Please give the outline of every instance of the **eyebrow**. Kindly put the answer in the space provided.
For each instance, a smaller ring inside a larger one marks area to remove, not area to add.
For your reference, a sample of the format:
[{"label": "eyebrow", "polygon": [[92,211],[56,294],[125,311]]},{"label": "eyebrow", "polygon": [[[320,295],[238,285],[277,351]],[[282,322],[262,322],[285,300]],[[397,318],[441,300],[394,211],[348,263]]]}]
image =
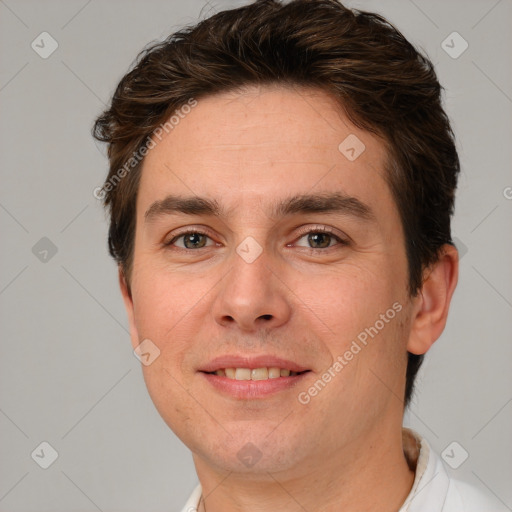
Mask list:
[{"label": "eyebrow", "polygon": [[[365,220],[375,220],[375,214],[369,206],[356,198],[339,193],[324,193],[322,194],[308,194],[296,195],[271,205],[271,217],[277,218],[306,213],[334,213],[351,216]],[[150,222],[161,216],[177,214],[214,216],[219,217],[228,217],[231,212],[223,209],[216,200],[197,196],[190,196],[186,197],[174,195],[169,195],[163,199],[153,202],[145,213],[145,221]]]}]

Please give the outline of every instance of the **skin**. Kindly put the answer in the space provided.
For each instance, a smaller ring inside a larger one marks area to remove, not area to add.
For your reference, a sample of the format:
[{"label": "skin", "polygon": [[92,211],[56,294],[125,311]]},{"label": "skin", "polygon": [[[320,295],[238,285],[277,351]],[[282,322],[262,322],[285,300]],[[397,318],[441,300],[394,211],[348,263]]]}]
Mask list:
[{"label": "skin", "polygon": [[[385,147],[379,138],[352,125],[329,96],[321,91],[264,86],[202,98],[196,107],[145,156],[138,197],[134,256],[129,285],[120,270],[120,283],[129,318],[133,348],[148,338],[160,349],[160,356],[143,370],[149,393],[164,421],[192,451],[208,512],[276,510],[374,511],[376,502],[382,512],[399,510],[415,479],[404,458],[401,433],[407,352],[425,353],[442,332],[457,279],[458,258],[454,247],[445,246],[439,262],[425,272],[423,290],[413,299],[407,292],[408,275],[403,232],[397,209],[384,177]],[[310,370],[297,385],[264,398],[241,399],[218,392],[197,370],[217,356],[226,354],[277,355],[304,365]],[[374,216],[367,220],[351,214],[301,213],[280,218],[272,216],[271,205],[296,194],[329,193],[335,191],[358,199],[370,208]],[[360,334],[397,302],[403,307],[308,404],[299,403],[298,394],[309,389]],[[230,214],[226,216],[167,214],[145,219],[145,211],[169,194],[213,198]],[[349,134],[354,134],[365,144],[365,150],[355,161],[349,161],[337,148]],[[320,227],[328,227],[348,245],[327,236],[327,247],[312,246],[305,231]],[[250,264],[237,253],[236,248],[250,235],[263,249],[259,257]],[[208,234],[193,241],[206,247],[186,249],[182,237],[170,245],[163,245],[193,226]],[[246,467],[236,455],[250,441],[262,456],[252,467]]]}]

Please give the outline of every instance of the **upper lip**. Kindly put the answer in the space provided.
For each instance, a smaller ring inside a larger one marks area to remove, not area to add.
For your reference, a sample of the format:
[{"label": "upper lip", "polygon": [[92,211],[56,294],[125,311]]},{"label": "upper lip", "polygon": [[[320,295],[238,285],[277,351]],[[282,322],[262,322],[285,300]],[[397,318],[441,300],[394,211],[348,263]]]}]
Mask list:
[{"label": "upper lip", "polygon": [[269,368],[274,367],[282,369],[288,369],[294,372],[302,372],[310,369],[293,361],[283,358],[270,355],[249,356],[237,355],[223,355],[215,358],[209,362],[201,366],[198,371],[207,372],[214,372],[221,369],[232,368],[248,368],[252,369],[259,368]]}]

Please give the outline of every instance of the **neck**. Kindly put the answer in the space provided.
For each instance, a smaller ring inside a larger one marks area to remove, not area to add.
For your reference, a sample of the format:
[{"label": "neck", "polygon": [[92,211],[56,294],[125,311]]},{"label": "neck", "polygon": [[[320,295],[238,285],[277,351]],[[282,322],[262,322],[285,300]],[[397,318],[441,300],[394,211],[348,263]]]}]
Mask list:
[{"label": "neck", "polygon": [[249,475],[215,470],[199,457],[194,456],[194,460],[203,491],[199,512],[255,512],[273,510],[288,512],[303,510],[321,510],[325,512],[338,512],[345,509],[354,512],[374,512],[377,503],[380,512],[396,512],[405,500],[413,484],[414,474],[404,456],[401,431],[390,437],[388,432],[380,432],[379,435],[355,441],[350,445],[324,455],[315,461],[305,460],[301,467],[285,472],[272,473],[267,471],[260,474],[253,473]]}]

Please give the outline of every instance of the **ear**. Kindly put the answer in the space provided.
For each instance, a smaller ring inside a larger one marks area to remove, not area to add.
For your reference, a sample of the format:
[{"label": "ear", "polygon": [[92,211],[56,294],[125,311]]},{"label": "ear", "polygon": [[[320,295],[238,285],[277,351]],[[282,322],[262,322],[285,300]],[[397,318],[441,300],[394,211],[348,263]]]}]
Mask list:
[{"label": "ear", "polygon": [[130,286],[127,280],[122,266],[118,266],[118,271],[119,283],[128,318],[131,340],[132,345],[134,349],[138,346],[140,342],[136,325],[134,318],[134,309],[132,296]]},{"label": "ear", "polygon": [[425,271],[422,287],[418,295],[413,301],[413,313],[411,319],[411,327],[407,350],[414,354],[425,354],[441,334],[445,327],[451,299],[458,280],[459,259],[457,249],[452,245],[446,244],[442,247],[440,259]]}]

